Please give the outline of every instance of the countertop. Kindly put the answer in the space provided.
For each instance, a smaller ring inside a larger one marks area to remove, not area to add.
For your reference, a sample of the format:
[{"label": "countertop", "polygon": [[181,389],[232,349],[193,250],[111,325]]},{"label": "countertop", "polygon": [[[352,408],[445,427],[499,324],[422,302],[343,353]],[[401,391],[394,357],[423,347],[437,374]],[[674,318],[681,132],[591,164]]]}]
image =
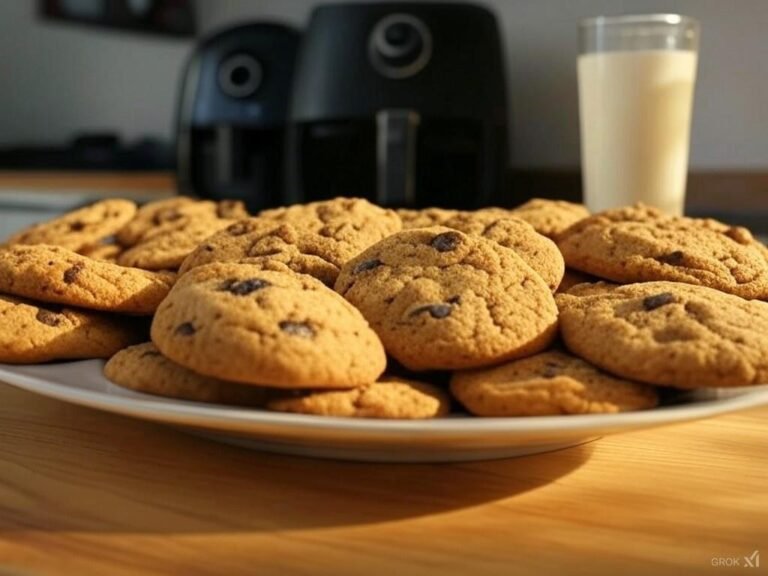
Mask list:
[{"label": "countertop", "polygon": [[[768,570],[768,407],[703,421],[609,437],[566,450],[506,460],[446,465],[384,465],[315,460],[257,452],[215,443],[162,426],[61,403],[0,384],[0,575],[132,575],[141,574],[194,575],[423,574],[449,575],[522,574],[743,574],[744,556],[764,555],[759,570]],[[714,567],[738,560],[740,568]]]}]

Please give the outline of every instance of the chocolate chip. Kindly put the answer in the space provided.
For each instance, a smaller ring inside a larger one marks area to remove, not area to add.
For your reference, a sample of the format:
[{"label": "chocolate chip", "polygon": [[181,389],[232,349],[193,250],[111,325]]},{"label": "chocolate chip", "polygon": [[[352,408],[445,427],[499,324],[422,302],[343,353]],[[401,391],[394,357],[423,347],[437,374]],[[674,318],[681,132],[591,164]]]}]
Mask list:
[{"label": "chocolate chip", "polygon": [[461,303],[461,296],[460,298],[459,294],[448,299],[447,302],[450,304],[455,304],[457,305]]},{"label": "chocolate chip", "polygon": [[208,252],[212,252],[216,249],[214,247],[208,244],[204,245],[203,249]]},{"label": "chocolate chip", "polygon": [[80,273],[85,267],[85,264],[81,262],[78,262],[66,270],[63,275],[63,281],[67,284],[72,284]]},{"label": "chocolate chip", "polygon": [[675,266],[681,265],[685,259],[685,255],[682,251],[678,250],[661,256],[655,257],[658,262]]},{"label": "chocolate chip", "polygon": [[460,233],[456,232],[445,232],[434,237],[430,243],[431,246],[440,252],[454,251],[459,246],[462,240]]},{"label": "chocolate chip", "polygon": [[647,297],[643,301],[643,306],[646,311],[651,311],[656,309],[662,306],[675,302],[675,296],[671,293],[666,292]]},{"label": "chocolate chip", "polygon": [[287,334],[312,339],[315,335],[315,331],[308,323],[304,322],[282,321],[279,324],[280,329]]},{"label": "chocolate chip", "polygon": [[53,327],[59,326],[61,322],[61,318],[59,314],[43,309],[39,309],[35,317],[37,321],[46,325]]},{"label": "chocolate chip", "polygon": [[196,329],[191,322],[186,322],[177,326],[175,330],[175,334],[181,336],[190,336],[196,333]]},{"label": "chocolate chip", "polygon": [[383,265],[382,261],[378,259],[372,259],[361,262],[355,266],[352,272],[354,274],[358,274],[365,271],[371,270]]},{"label": "chocolate chip", "polygon": [[268,281],[258,278],[252,278],[244,280],[231,279],[225,280],[220,286],[219,290],[229,292],[232,294],[240,296],[244,296],[256,291],[270,286],[271,285]]},{"label": "chocolate chip", "polygon": [[441,319],[448,317],[452,311],[451,305],[445,304],[434,304],[430,305],[427,305],[417,308],[410,313],[411,317],[419,315],[423,313],[428,312],[432,318]]},{"label": "chocolate chip", "polygon": [[75,232],[84,230],[86,225],[81,221],[76,221],[71,223],[70,224],[70,230]]}]

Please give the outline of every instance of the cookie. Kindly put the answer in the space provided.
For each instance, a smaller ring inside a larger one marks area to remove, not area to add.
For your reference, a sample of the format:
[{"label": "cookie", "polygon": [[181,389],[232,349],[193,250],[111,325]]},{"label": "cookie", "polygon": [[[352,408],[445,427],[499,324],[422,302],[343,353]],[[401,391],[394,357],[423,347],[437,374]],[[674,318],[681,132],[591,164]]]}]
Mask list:
[{"label": "cookie", "polygon": [[564,352],[548,351],[527,358],[486,369],[455,372],[452,377],[450,387],[455,398],[471,413],[478,416],[527,416],[598,413],[611,413],[652,408],[658,404],[657,393],[652,386],[620,379],[603,372],[584,361]]},{"label": "cookie", "polygon": [[768,303],[748,300],[705,287],[671,282],[650,282],[619,286],[603,283],[578,285],[565,294],[556,296],[560,312],[561,334],[566,345],[576,355],[615,375],[652,384],[691,388],[714,386],[742,386],[768,383]]},{"label": "cookie", "polygon": [[332,286],[338,275],[342,265],[360,252],[362,248],[359,243],[324,235],[270,219],[257,217],[240,221],[213,235],[191,252],[181,266],[180,273],[184,273],[193,268],[212,262],[227,262],[258,263],[266,259],[282,262],[296,272],[308,274],[320,280],[327,285]]},{"label": "cookie", "polygon": [[552,200],[535,198],[511,210],[511,215],[523,219],[534,227],[537,232],[550,238],[555,239],[570,226],[590,215],[588,209],[582,204],[559,200]]},{"label": "cookie", "polygon": [[557,243],[568,266],[593,275],[620,283],[655,281],[674,281],[710,287],[749,299],[768,298],[768,263],[759,244],[745,228],[730,226],[711,220],[669,216],[653,208],[640,205],[598,213],[577,223],[562,234]]},{"label": "cookie", "polygon": [[114,234],[132,219],[136,211],[136,204],[130,201],[121,199],[107,199],[65,214],[54,219],[36,224],[13,235],[5,242],[9,245],[18,244],[29,245],[44,244],[60,246],[70,250],[77,251],[87,246],[99,243],[103,239]]},{"label": "cookie", "polygon": [[114,263],[117,263],[117,259],[123,250],[120,245],[112,243],[91,245],[83,248],[77,251],[80,254],[89,258],[96,260]]},{"label": "cookie", "polygon": [[0,292],[29,298],[41,301],[98,310],[137,314],[151,314],[168,293],[176,277],[173,273],[155,273],[91,259],[60,247],[43,245],[14,245],[9,247],[0,248]]},{"label": "cookie", "polygon": [[166,227],[159,232],[146,233],[139,243],[121,253],[116,260],[120,265],[156,271],[161,270],[177,270],[189,254],[210,236],[234,223],[232,220],[202,217],[186,219],[170,228]]},{"label": "cookie", "polygon": [[442,225],[449,219],[454,217],[462,212],[450,209],[432,207],[421,209],[395,209],[402,222],[402,230],[407,229],[429,227],[438,225]]},{"label": "cookie", "polygon": [[376,206],[362,198],[340,198],[287,207],[265,210],[259,213],[259,217],[270,219],[280,223],[290,224],[297,228],[317,233],[322,236],[349,243],[358,247],[360,251],[378,241],[402,229],[402,222],[394,211]]},{"label": "cookie", "polygon": [[553,292],[558,287],[563,277],[565,270],[565,266],[562,256],[555,243],[548,238],[536,232],[532,226],[521,219],[505,216],[499,216],[495,211],[479,211],[474,213],[468,212],[458,214],[445,222],[443,226],[456,229],[466,233],[480,235],[514,251],[532,268],[542,277]]},{"label": "cookie", "polygon": [[234,220],[245,218],[249,216],[242,202],[226,200],[219,202],[197,200],[182,196],[178,196],[148,203],[140,207],[133,218],[116,233],[116,239],[122,246],[129,247],[136,245],[148,235],[166,232],[170,229],[177,229],[180,222],[199,219],[227,219]]},{"label": "cookie", "polygon": [[554,338],[557,327],[557,309],[549,287],[515,252],[492,241],[443,227],[433,227],[402,231],[378,243],[344,265],[335,285],[336,289],[361,311],[381,339],[388,353],[410,370],[457,369],[484,366],[536,353],[546,347]]},{"label": "cookie", "polygon": [[108,358],[119,350],[146,338],[146,327],[132,319],[120,318],[89,311],[46,305],[10,296],[0,295],[0,362],[12,364],[30,364],[61,360]]},{"label": "cookie", "polygon": [[314,278],[288,271],[278,272],[246,264],[216,263],[195,268],[183,275],[157,311],[152,326],[152,339],[164,355],[195,372],[227,380],[288,388],[347,388],[374,382],[385,368],[386,358],[380,341],[357,310],[337,294]]},{"label": "cookie", "polygon": [[104,376],[114,383],[138,392],[200,402],[252,406],[258,407],[264,405],[270,394],[270,390],[260,387],[234,383],[198,374],[170,360],[161,354],[154,344],[150,342],[128,347],[118,352],[104,366]]},{"label": "cookie", "polygon": [[377,382],[346,390],[300,391],[290,395],[273,398],[267,404],[268,410],[325,416],[390,419],[421,419],[432,418],[446,415],[450,409],[450,398],[441,388],[430,384],[394,377],[384,376]]}]

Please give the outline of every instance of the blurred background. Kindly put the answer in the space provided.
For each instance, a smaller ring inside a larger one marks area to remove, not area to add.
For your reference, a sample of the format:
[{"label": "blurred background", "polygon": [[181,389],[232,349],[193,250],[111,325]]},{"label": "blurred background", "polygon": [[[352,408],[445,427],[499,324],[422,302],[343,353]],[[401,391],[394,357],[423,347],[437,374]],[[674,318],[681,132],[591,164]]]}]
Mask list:
[{"label": "blurred background", "polygon": [[[0,187],[11,190],[57,186],[128,189],[149,194],[175,189],[177,117],[184,66],[199,40],[228,27],[252,21],[278,22],[303,30],[317,2],[306,0],[3,0],[0,4],[0,166]],[[749,219],[752,211],[765,208],[768,195],[768,42],[764,41],[768,20],[768,2],[762,0],[487,0],[478,3],[494,13],[500,30],[506,86],[509,179],[510,203],[529,195],[577,197],[579,192],[579,134],[576,69],[578,20],[600,14],[679,12],[700,19],[702,31],[691,145],[689,199],[695,212],[740,211],[736,218]],[[45,179],[50,171],[88,173],[75,181]],[[98,173],[133,173],[119,186]]]}]

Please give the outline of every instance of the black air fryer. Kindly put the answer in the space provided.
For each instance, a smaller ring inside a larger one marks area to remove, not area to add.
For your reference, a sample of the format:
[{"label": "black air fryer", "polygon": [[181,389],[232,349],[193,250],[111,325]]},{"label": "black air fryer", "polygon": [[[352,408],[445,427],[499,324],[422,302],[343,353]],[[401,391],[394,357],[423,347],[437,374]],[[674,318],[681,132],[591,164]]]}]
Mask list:
[{"label": "black air fryer", "polygon": [[362,196],[384,205],[471,208],[503,201],[503,178],[507,163],[507,110],[502,50],[495,17],[486,9],[467,4],[383,3],[379,4],[341,4],[318,7],[313,13],[297,59],[290,119],[288,182],[291,201],[304,201],[341,196]]},{"label": "black air fryer", "polygon": [[243,199],[252,211],[283,203],[284,135],[288,101],[290,97],[291,82],[299,35],[294,29],[282,25],[263,23],[255,23],[229,29],[203,41],[194,52],[185,71],[180,97],[177,139],[178,185],[181,193],[216,199]]}]

